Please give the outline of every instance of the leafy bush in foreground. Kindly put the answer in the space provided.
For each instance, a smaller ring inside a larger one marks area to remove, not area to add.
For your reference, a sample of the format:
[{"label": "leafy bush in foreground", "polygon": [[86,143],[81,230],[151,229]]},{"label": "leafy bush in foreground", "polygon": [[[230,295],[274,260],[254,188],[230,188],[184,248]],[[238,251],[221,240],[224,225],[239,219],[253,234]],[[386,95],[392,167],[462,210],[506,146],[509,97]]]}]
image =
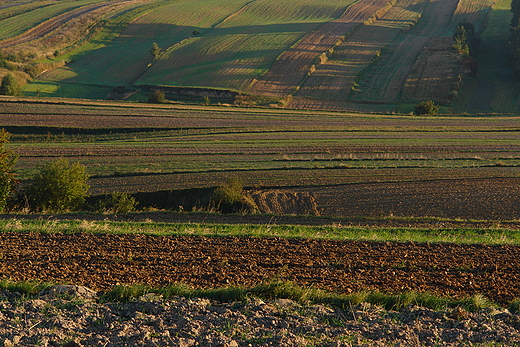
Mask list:
[{"label": "leafy bush in foreground", "polygon": [[79,209],[84,205],[89,187],[86,181],[89,177],[86,171],[86,167],[79,163],[70,163],[65,159],[59,159],[42,166],[33,178],[33,183],[28,187],[27,192],[32,208],[38,211],[43,211],[55,213],[70,211]]}]

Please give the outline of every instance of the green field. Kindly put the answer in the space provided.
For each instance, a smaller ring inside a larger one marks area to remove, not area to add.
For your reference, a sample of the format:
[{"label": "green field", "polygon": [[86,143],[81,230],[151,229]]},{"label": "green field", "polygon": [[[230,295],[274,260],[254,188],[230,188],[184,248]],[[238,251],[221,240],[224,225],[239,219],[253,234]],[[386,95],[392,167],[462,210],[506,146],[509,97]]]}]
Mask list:
[{"label": "green field", "polygon": [[[163,1],[146,9],[140,8],[134,10],[135,21],[128,22],[116,19],[104,31],[103,45],[90,44],[79,49],[83,56],[66,67],[48,72],[24,90],[30,96],[39,88],[42,96],[60,96],[73,97],[82,96],[102,98],[108,94],[102,89],[97,93],[87,92],[84,88],[96,89],[104,85],[113,86],[132,84],[147,84],[181,86],[199,86],[241,89],[254,77],[267,69],[273,60],[305,34],[322,23],[333,19],[343,11],[346,4],[339,2],[300,2],[290,5],[282,5],[274,1],[257,1],[249,3],[243,0],[228,2],[215,0],[200,6],[197,2],[181,1]],[[149,51],[153,41],[159,45],[164,52],[155,62]],[[76,56],[73,52],[58,59]],[[201,35],[193,36],[192,30],[198,30]],[[93,50],[85,55],[87,49]],[[129,19],[134,16],[124,15]],[[121,23],[126,25],[122,30]]]},{"label": "green field", "polygon": [[18,35],[26,31],[47,20],[71,10],[90,4],[102,2],[101,0],[67,0],[65,1],[40,1],[36,2],[22,3],[17,6],[0,9],[0,17],[2,21],[0,28],[0,40]]},{"label": "green field", "polygon": [[517,177],[520,158],[517,135],[520,125],[517,117],[419,117],[263,110],[233,108],[175,107],[158,107],[136,104],[64,104],[51,104],[3,102],[0,115],[6,128],[13,133],[9,146],[20,156],[16,170],[22,180],[31,177],[40,165],[54,158],[63,157],[84,163],[97,182],[93,187],[98,192],[118,186],[120,182],[135,180],[141,185],[127,184],[126,191],[147,191],[214,186],[220,184],[233,175],[242,177],[248,185],[268,186],[338,184],[363,182],[450,178],[489,177]]}]

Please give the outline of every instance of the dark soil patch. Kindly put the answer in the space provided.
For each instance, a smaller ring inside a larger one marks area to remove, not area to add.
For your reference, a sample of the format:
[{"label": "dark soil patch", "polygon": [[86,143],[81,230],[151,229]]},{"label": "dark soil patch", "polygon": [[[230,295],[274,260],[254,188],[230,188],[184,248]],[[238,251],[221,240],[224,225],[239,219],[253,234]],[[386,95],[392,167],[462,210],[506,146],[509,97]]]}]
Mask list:
[{"label": "dark soil patch", "polygon": [[164,285],[176,282],[182,282],[198,287],[210,287],[232,285],[253,285],[272,278],[293,281],[304,286],[312,286],[344,293],[369,289],[390,292],[415,290],[459,297],[480,293],[503,304],[520,295],[518,281],[520,270],[519,246],[503,246],[395,243],[268,238],[212,237],[169,237],[134,235],[72,234],[0,233],[0,250],[2,257],[0,277],[16,280],[37,279],[59,281],[85,285],[98,290],[125,283],[147,283],[153,285]]}]

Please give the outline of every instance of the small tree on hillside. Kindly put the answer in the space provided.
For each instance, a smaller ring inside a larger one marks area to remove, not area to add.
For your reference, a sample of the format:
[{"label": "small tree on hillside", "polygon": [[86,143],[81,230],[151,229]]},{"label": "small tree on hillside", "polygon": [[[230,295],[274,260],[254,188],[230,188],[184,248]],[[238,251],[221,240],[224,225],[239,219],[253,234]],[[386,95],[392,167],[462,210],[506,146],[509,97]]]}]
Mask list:
[{"label": "small tree on hillside", "polygon": [[155,58],[156,58],[160,55],[162,50],[161,49],[158,45],[158,44],[154,42],[150,50],[151,55]]},{"label": "small tree on hillside", "polygon": [[9,73],[3,77],[2,81],[0,85],[0,94],[5,95],[14,96],[18,96],[22,95],[20,88],[16,79],[11,73]]},{"label": "small tree on hillside", "polygon": [[14,174],[12,170],[16,162],[17,158],[12,151],[5,148],[5,144],[8,142],[10,134],[3,129],[0,129],[0,211],[3,211],[5,209],[7,202],[9,196],[13,190],[15,182],[15,178]]},{"label": "small tree on hillside", "polygon": [[440,106],[435,104],[434,102],[430,100],[431,101],[425,101],[421,102],[415,106],[414,111],[415,115],[421,116],[424,115],[432,116],[437,114],[440,108]]},{"label": "small tree on hillside", "polygon": [[148,102],[151,103],[158,103],[160,104],[168,102],[163,91],[159,90],[155,90],[153,93],[149,94],[149,97]]},{"label": "small tree on hillside", "polygon": [[86,172],[86,167],[79,163],[70,163],[65,159],[58,159],[41,167],[33,178],[33,182],[26,191],[32,206],[36,210],[56,213],[77,210],[81,208],[85,202],[89,186],[87,183],[89,176]]}]

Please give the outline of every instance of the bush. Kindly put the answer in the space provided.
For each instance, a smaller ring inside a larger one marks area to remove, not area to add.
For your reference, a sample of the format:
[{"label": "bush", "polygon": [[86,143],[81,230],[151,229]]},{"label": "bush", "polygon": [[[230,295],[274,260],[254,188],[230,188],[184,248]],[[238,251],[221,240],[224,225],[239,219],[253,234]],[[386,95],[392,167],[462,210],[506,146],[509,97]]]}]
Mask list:
[{"label": "bush", "polygon": [[89,176],[86,172],[86,167],[79,163],[70,163],[65,159],[59,159],[42,166],[33,178],[32,184],[28,187],[27,192],[31,206],[34,210],[55,213],[78,210],[84,205],[89,186],[86,182]]},{"label": "bush", "polygon": [[127,213],[135,210],[138,203],[134,197],[127,193],[115,192],[110,195],[100,200],[97,205],[96,210],[100,212],[116,213]]},{"label": "bush", "polygon": [[168,102],[167,101],[167,100],[164,93],[160,90],[155,90],[153,93],[149,94],[149,97],[148,102],[151,103],[159,103],[159,104]]},{"label": "bush", "polygon": [[432,116],[437,114],[440,108],[440,106],[435,104],[434,102],[430,100],[431,101],[424,101],[416,105],[414,109],[414,113],[419,116],[424,115]]},{"label": "bush", "polygon": [[216,188],[213,193],[212,199],[216,205],[217,210],[219,210],[223,213],[234,213],[238,212],[245,213],[253,213],[258,211],[258,208],[254,201],[249,197],[243,194],[243,182],[237,178],[230,178],[227,183]]},{"label": "bush", "polygon": [[12,169],[16,162],[17,157],[13,153],[12,151],[4,148],[4,145],[8,142],[9,138],[9,133],[4,130],[5,129],[0,129],[0,211],[4,210],[6,206],[8,197],[12,192],[14,187],[15,179]]},{"label": "bush", "polygon": [[21,90],[15,77],[10,73],[3,77],[2,81],[0,85],[0,94],[4,95],[13,96],[21,96],[22,94]]}]

